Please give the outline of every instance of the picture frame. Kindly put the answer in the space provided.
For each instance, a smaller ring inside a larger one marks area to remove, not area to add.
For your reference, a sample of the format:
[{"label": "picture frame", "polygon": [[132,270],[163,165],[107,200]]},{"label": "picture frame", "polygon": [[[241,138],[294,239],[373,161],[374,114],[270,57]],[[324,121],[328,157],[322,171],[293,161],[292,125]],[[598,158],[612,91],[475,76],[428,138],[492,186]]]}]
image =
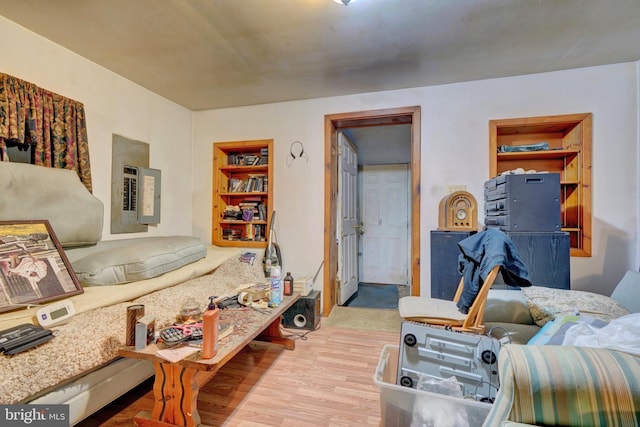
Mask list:
[{"label": "picture frame", "polygon": [[0,312],[15,310],[22,308],[40,305],[45,302],[68,297],[84,292],[48,220],[19,220],[17,221],[0,221]]}]

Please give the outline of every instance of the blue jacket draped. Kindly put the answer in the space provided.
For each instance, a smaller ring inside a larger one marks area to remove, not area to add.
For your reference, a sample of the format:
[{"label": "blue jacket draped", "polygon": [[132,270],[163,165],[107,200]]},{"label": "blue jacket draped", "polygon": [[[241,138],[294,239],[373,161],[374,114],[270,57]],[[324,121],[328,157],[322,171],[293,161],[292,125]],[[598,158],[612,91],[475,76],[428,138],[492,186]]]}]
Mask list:
[{"label": "blue jacket draped", "polygon": [[457,306],[462,313],[466,314],[473,303],[482,284],[491,270],[497,265],[502,266],[501,270],[505,285],[524,287],[532,286],[527,269],[512,241],[505,233],[498,229],[489,228],[464,239],[458,243],[461,253],[458,258],[459,272],[464,276],[464,287]]}]

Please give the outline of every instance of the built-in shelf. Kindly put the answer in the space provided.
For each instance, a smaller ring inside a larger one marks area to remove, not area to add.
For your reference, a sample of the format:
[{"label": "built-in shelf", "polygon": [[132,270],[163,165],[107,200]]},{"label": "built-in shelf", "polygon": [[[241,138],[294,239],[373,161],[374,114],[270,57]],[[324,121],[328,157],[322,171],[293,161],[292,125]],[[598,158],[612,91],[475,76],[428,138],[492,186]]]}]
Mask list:
[{"label": "built-in shelf", "polygon": [[[542,172],[559,173],[561,189],[561,208],[562,230],[569,233],[570,239],[571,256],[591,256],[592,197],[591,193],[592,113],[494,120],[490,120],[490,179],[504,172],[520,168]],[[549,150],[516,152],[500,152],[499,146],[519,146],[535,144],[547,141]]]},{"label": "built-in shelf", "polygon": [[[254,247],[266,247],[269,233],[269,223],[272,213],[273,178],[272,155],[273,140],[256,140],[252,141],[218,142],[213,145],[213,176],[212,243],[221,246]],[[247,210],[248,219],[243,215]]]}]

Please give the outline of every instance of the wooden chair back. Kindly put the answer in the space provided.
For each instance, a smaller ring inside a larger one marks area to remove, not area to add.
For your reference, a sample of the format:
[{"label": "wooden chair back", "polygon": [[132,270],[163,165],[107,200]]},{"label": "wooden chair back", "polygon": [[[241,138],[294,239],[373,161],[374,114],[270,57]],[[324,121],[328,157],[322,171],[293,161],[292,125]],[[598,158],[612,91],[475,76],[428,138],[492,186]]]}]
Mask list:
[{"label": "wooden chair back", "polygon": [[[483,333],[485,328],[484,325],[484,312],[489,291],[494,283],[500,270],[501,266],[499,265],[493,267],[489,274],[488,274],[468,312],[466,318],[463,322],[462,326],[458,328],[459,330],[471,332]],[[464,286],[464,278],[461,278],[458,288],[454,296],[453,301],[457,303],[461,296]]]}]

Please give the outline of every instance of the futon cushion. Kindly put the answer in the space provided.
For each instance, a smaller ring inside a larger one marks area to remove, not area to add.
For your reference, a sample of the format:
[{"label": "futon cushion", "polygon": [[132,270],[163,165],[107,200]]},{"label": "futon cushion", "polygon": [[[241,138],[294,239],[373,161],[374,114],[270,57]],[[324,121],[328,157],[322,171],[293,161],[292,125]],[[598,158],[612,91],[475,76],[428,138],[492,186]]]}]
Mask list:
[{"label": "futon cushion", "polygon": [[206,253],[205,244],[197,238],[188,236],[167,236],[118,240],[101,242],[95,247],[85,248],[84,252],[79,253],[80,249],[69,251],[68,257],[79,280],[84,286],[98,286],[122,284],[152,278],[176,269],[205,257]]},{"label": "futon cushion", "polygon": [[607,321],[626,315],[630,313],[627,309],[620,304],[609,297],[602,295],[584,291],[559,289],[536,286],[520,289],[524,294],[532,317],[535,323],[539,326],[543,326],[548,322],[560,316],[575,314],[584,314]]}]

